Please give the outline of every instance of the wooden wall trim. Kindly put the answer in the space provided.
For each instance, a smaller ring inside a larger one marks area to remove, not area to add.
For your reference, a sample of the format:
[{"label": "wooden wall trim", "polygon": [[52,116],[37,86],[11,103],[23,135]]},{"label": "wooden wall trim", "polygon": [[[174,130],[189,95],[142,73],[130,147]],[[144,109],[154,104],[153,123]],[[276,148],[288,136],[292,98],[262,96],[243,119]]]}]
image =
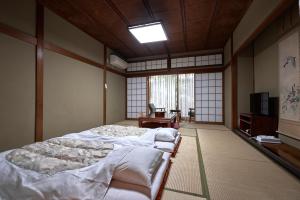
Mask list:
[{"label": "wooden wall trim", "polygon": [[[48,42],[45,41],[44,44],[45,49],[52,51],[57,53],[74,59],[85,63],[96,67],[104,69],[105,67],[105,65],[103,64],[101,64],[90,59],[82,56],[78,54],[61,47],[55,44]],[[125,76],[125,73],[119,71],[111,68],[107,67],[107,71],[118,74],[118,75]]]},{"label": "wooden wall trim", "polygon": [[14,28],[8,25],[4,24],[0,22],[0,33],[2,33],[8,35],[12,37],[28,43],[33,45],[37,45],[37,39],[33,36],[31,35]]},{"label": "wooden wall trim", "polygon": [[90,59],[86,58],[68,50],[58,46],[52,43],[46,42],[45,40],[44,45],[45,49],[52,51],[57,53],[74,59],[85,63],[90,65],[98,67],[104,69],[104,65],[98,63]]},{"label": "wooden wall trim", "polygon": [[111,68],[108,66],[107,66],[106,70],[119,75],[122,76],[124,76],[125,78],[126,74],[126,73],[118,71],[118,70]]},{"label": "wooden wall trim", "polygon": [[213,66],[209,67],[198,67],[174,68],[169,69],[171,70],[165,69],[153,70],[136,72],[128,73],[127,72],[126,77],[141,77],[157,75],[163,75],[176,74],[195,73],[200,73],[219,72],[223,72],[225,68],[223,67],[225,66]]},{"label": "wooden wall trim", "polygon": [[[78,60],[87,64],[95,66],[100,68],[104,68],[103,64],[98,63],[88,58],[81,56],[80,55],[61,47],[55,44],[48,42],[44,41],[44,37],[40,40],[45,42],[43,42],[43,44],[45,49],[49,50],[68,57]],[[19,30],[8,25],[4,24],[0,22],[0,33],[7,35],[25,42],[33,45],[37,45],[37,36],[33,36],[29,34],[23,32]],[[125,73],[109,67],[107,67],[107,71],[118,74],[118,75],[125,76]],[[36,31],[37,29],[39,27],[36,27]]]},{"label": "wooden wall trim", "polygon": [[36,51],[36,72],[35,79],[36,77],[35,85],[36,83],[35,89],[36,87],[35,104],[35,141],[42,141],[43,139],[43,93],[44,71],[44,46],[43,42],[44,38],[44,8],[37,0],[36,9],[36,36],[37,40]]}]

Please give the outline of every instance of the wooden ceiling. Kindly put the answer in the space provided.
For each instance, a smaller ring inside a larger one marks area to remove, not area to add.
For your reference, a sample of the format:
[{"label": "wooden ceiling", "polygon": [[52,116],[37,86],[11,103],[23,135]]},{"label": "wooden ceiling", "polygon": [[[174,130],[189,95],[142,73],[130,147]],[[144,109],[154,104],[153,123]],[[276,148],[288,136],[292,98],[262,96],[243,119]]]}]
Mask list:
[{"label": "wooden ceiling", "polygon": [[[124,58],[130,58],[150,56],[162,54],[169,54],[223,48],[225,43],[253,0],[40,0],[44,5],[90,35],[121,54]],[[166,42],[159,42],[148,44],[141,44],[132,36],[128,30],[128,26],[153,22],[155,21],[162,21],[164,25],[168,39]]]}]

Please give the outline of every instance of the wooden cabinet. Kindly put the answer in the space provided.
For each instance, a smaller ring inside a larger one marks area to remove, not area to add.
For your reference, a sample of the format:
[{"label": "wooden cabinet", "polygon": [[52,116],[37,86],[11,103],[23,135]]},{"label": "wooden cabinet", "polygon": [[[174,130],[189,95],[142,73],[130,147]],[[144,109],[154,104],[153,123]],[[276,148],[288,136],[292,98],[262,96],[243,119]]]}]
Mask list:
[{"label": "wooden cabinet", "polygon": [[252,137],[259,135],[276,135],[277,126],[278,122],[277,118],[272,116],[259,115],[248,113],[243,113],[241,114],[240,115],[240,130],[249,136]]}]

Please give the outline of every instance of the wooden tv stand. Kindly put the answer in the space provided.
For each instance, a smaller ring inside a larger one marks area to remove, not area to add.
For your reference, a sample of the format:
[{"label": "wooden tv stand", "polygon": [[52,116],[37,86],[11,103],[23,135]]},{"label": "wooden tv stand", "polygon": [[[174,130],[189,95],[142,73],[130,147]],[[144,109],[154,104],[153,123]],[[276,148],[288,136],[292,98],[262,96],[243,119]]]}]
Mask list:
[{"label": "wooden tv stand", "polygon": [[254,137],[258,135],[272,135],[276,136],[277,134],[276,132],[278,124],[278,121],[276,117],[272,116],[259,115],[250,113],[241,113],[240,116],[240,130],[247,135],[251,137]]}]

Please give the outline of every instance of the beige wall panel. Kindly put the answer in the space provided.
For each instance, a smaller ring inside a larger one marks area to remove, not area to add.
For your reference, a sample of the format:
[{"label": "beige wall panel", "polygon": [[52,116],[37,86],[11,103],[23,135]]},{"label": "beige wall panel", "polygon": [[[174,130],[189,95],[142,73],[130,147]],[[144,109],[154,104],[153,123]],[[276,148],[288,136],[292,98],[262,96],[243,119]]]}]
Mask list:
[{"label": "beige wall panel", "polygon": [[225,65],[228,64],[228,63],[231,59],[231,38],[229,38],[224,47],[224,63]]},{"label": "beige wall panel", "polygon": [[52,43],[76,53],[82,56],[103,64],[103,53],[104,49],[103,44],[99,42],[79,29],[68,22],[51,11],[45,8],[45,40]]},{"label": "beige wall panel", "polygon": [[279,21],[276,21],[270,25],[267,29],[265,29],[255,41],[254,44],[254,70],[255,92],[269,92],[271,96],[279,96],[278,85],[278,41],[280,29],[280,25]]},{"label": "beige wall panel", "polygon": [[46,139],[62,135],[68,133],[81,131],[100,125],[103,121],[102,113],[103,111],[103,70],[86,64],[76,60],[49,51],[45,51],[44,94],[44,138]]},{"label": "beige wall panel", "polygon": [[[252,53],[253,49],[251,48],[247,48],[239,55],[237,60],[238,68],[238,119],[241,112],[242,113],[249,113],[250,111],[250,94],[254,92],[253,85],[253,60]],[[238,122],[239,124],[239,119]]]},{"label": "beige wall panel", "polygon": [[22,31],[26,33],[28,33],[32,35],[35,35],[35,21],[36,5],[35,0],[1,0],[0,3],[0,22],[6,24]]},{"label": "beige wall panel", "polygon": [[234,53],[256,29],[263,21],[273,10],[278,4],[279,4],[280,0],[253,0],[252,4],[250,6],[246,12],[244,16],[236,28],[233,33],[233,47]]},{"label": "beige wall panel", "polygon": [[23,42],[2,34],[0,34],[0,62],[1,60],[0,69],[0,91],[1,95],[0,102],[0,151],[18,147],[34,142],[35,104],[35,47]]},{"label": "beige wall panel", "polygon": [[109,124],[124,120],[125,118],[125,101],[126,103],[125,94],[125,86],[126,82],[125,77],[109,72],[107,72],[107,86],[108,84],[107,93],[107,98],[106,102],[107,106],[107,124]]},{"label": "beige wall panel", "polygon": [[277,43],[275,43],[265,49],[259,54],[255,55],[254,59],[255,83],[255,92],[269,92],[271,97],[272,96],[279,96],[278,89],[278,53]]},{"label": "beige wall panel", "polygon": [[225,113],[225,126],[231,129],[232,125],[232,88],[231,71],[231,66],[227,67],[224,73],[225,81],[225,95],[224,93],[225,99],[225,109],[224,107]]}]

